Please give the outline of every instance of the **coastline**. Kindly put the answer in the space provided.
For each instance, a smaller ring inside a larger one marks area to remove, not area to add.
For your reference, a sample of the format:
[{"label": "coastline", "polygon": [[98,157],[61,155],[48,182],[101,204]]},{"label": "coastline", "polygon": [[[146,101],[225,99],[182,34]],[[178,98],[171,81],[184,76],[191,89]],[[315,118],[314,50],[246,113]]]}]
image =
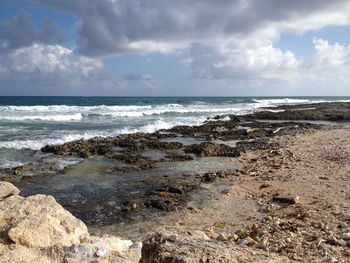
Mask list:
[{"label": "coastline", "polygon": [[[282,106],[272,109],[285,111],[277,112],[268,111],[244,116],[225,115],[216,117],[217,121],[208,121],[199,127],[180,126],[150,134],[123,135],[116,138],[97,138],[90,140],[67,143],[62,146],[44,147],[45,151],[66,155],[77,155],[91,162],[96,156],[117,162],[116,166],[102,167],[99,172],[114,174],[150,174],[160,168],[160,173],[143,178],[135,198],[130,198],[120,203],[124,206],[115,211],[116,203],[99,203],[100,214],[84,214],[84,199],[78,201],[77,206],[69,205],[70,196],[65,200],[58,200],[63,206],[85,222],[97,226],[89,228],[98,235],[108,232],[114,227],[108,227],[113,220],[122,214],[129,214],[132,218],[148,209],[152,212],[161,210],[163,225],[173,225],[170,229],[166,227],[159,231],[174,231],[179,238],[189,231],[193,238],[200,236],[210,241],[230,246],[241,246],[287,256],[292,260],[308,262],[326,259],[338,258],[338,262],[345,262],[350,254],[348,237],[350,218],[348,178],[350,149],[346,142],[349,138],[349,130],[345,128],[324,126],[319,124],[295,123],[287,120],[349,121],[349,103],[323,103],[310,105]],[[63,175],[42,175],[39,181],[35,178],[21,177],[19,170],[17,177],[11,176],[1,179],[14,182],[27,195],[34,194],[26,186],[42,180],[50,181]],[[206,165],[201,160],[215,165],[189,173],[192,168]],[[156,230],[157,221],[142,233],[143,239],[147,233]],[[161,172],[175,164],[178,171],[165,174]],[[164,154],[150,157],[140,154],[151,151]],[[144,222],[134,221],[132,226],[140,230]],[[284,122],[261,122],[256,119],[273,120],[279,119]],[[105,212],[109,210],[114,211],[111,217]],[[187,165],[188,169],[181,170],[179,167]],[[225,160],[219,164],[218,159]],[[8,170],[9,174],[16,170]],[[147,244],[153,243],[148,239]],[[175,253],[172,257],[180,256]]]}]

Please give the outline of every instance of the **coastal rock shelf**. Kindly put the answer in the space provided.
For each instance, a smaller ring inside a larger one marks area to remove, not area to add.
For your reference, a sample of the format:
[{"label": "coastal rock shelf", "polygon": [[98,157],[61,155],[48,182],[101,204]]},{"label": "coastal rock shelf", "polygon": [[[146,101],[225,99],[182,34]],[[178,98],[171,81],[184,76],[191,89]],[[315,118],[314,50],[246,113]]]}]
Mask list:
[{"label": "coastal rock shelf", "polygon": [[[115,234],[127,239],[144,241],[143,262],[181,261],[184,254],[193,263],[197,254],[206,259],[213,259],[221,245],[223,252],[223,262],[234,262],[236,254],[248,262],[275,262],[302,261],[304,255],[310,263],[312,258],[324,258],[330,262],[345,262],[350,255],[349,246],[349,195],[348,182],[350,150],[348,144],[349,139],[348,119],[349,103],[341,104],[324,103],[320,104],[277,107],[273,109],[286,113],[279,115],[270,109],[245,116],[228,115],[218,116],[198,126],[179,126],[151,133],[137,133],[105,138],[101,137],[70,142],[61,145],[47,146],[41,150],[49,153],[44,161],[1,171],[1,180],[12,182],[20,189],[24,199],[41,194],[52,195],[58,203],[86,224],[94,235]],[[79,258],[74,253],[94,249],[89,245],[71,247],[77,241],[68,236],[65,240],[71,249],[63,251],[72,258]],[[61,169],[55,168],[48,158],[77,158],[79,162]],[[19,244],[30,245],[29,241],[15,231],[6,232],[3,237]],[[90,239],[89,244],[114,243],[113,239]],[[4,200],[19,195],[15,187],[11,189]],[[323,121],[342,120],[329,127]],[[21,231],[36,222],[27,220]],[[167,258],[169,251],[179,251]],[[52,220],[43,217],[42,222],[48,222]],[[247,256],[255,253],[258,257],[254,258]],[[294,121],[285,120],[290,115]],[[37,238],[37,242],[48,243]],[[56,246],[53,240],[50,246]]]}]

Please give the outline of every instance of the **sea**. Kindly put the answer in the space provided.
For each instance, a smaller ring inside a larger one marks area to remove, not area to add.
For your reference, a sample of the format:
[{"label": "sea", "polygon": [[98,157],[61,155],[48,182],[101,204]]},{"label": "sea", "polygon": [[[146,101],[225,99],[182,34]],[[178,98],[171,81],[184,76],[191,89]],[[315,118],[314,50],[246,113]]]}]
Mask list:
[{"label": "sea", "polygon": [[[263,107],[283,105],[338,101],[350,101],[350,97],[0,97],[0,168],[7,168],[16,167],[41,158],[46,155],[39,150],[46,145],[54,145],[81,139],[87,139],[97,136],[116,136],[122,134],[138,132],[153,132],[159,129],[166,129],[178,125],[199,125],[208,119],[223,114],[247,114],[258,110]],[[61,159],[62,167],[80,161],[75,159]]]}]

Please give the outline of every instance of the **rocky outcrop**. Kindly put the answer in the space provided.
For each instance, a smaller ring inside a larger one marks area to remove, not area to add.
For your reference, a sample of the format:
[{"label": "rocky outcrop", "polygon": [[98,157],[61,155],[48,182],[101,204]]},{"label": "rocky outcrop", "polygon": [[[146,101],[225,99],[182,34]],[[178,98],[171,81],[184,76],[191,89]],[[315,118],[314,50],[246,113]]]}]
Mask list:
[{"label": "rocky outcrop", "polygon": [[202,142],[204,143],[197,144],[193,144],[186,147],[185,150],[186,153],[192,153],[196,154],[201,157],[208,156],[219,156],[232,157],[236,157],[240,155],[240,153],[238,149],[237,148],[228,146],[224,144],[217,144],[210,142]]},{"label": "rocky outcrop", "polygon": [[11,184],[6,182],[0,182],[0,262],[114,262],[138,262],[140,257],[141,247],[140,243],[133,244],[130,240],[121,240],[116,237],[107,236],[101,237],[90,237],[87,228],[83,222],[75,217],[56,202],[52,196],[40,195],[40,194],[27,197],[18,196],[19,190]]},{"label": "rocky outcrop", "polygon": [[247,247],[238,246],[232,242],[225,242],[214,240],[208,240],[205,236],[201,238],[197,233],[191,235],[187,233],[158,232],[149,236],[143,243],[141,263],[192,263],[209,262],[213,263],[217,262],[224,263],[240,263],[257,262],[261,263],[294,262],[286,258],[272,253],[268,253],[261,250],[257,250]]}]

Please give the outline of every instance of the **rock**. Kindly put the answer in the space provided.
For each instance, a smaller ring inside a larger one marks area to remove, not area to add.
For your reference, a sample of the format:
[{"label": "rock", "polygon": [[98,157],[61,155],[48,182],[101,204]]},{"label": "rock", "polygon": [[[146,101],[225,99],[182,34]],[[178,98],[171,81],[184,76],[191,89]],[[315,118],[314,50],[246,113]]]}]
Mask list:
[{"label": "rock", "polygon": [[239,239],[238,235],[236,234],[231,234],[229,238],[229,240],[236,241]]},{"label": "rock", "polygon": [[346,240],[350,240],[350,232],[345,232],[347,233],[343,233],[340,235],[340,239]]},{"label": "rock", "polygon": [[13,172],[15,175],[19,175],[25,172],[25,170],[24,166],[19,166],[15,168],[13,168]]},{"label": "rock", "polygon": [[255,248],[266,249],[269,237],[268,239],[268,237],[264,237],[262,240],[254,245]]},{"label": "rock", "polygon": [[254,246],[256,243],[257,242],[250,237],[246,237],[245,239],[240,240],[239,244],[242,246]]},{"label": "rock", "polygon": [[228,239],[228,238],[224,233],[220,233],[217,238],[217,240],[222,241],[227,241]]},{"label": "rock", "polygon": [[0,201],[6,198],[11,196],[18,195],[20,191],[19,190],[19,189],[10,183],[6,182],[0,182]]},{"label": "rock", "polygon": [[134,263],[138,262],[141,256],[141,243],[137,243],[133,244],[130,240],[121,240],[118,238],[109,236],[99,237],[89,237],[87,228],[83,222],[75,217],[56,202],[52,196],[40,195],[40,194],[27,197],[18,196],[19,190],[10,183],[0,182],[0,262],[17,263],[51,263],[65,262],[69,263],[88,262],[121,262]]},{"label": "rock", "polygon": [[265,140],[254,140],[252,141],[240,141],[236,143],[236,146],[240,151],[245,152],[255,150],[274,149],[279,147],[280,146],[276,143],[269,143]]},{"label": "rock", "polygon": [[210,142],[202,142],[204,143],[197,144],[193,144],[186,147],[185,150],[186,153],[192,153],[197,154],[197,155],[202,157],[207,156],[219,156],[232,157],[236,157],[240,156],[240,154],[239,150],[235,147],[231,147],[224,144],[217,144]]},{"label": "rock", "polygon": [[54,256],[54,259],[45,253],[45,251],[41,251],[38,249],[30,248],[22,246],[16,245],[12,245],[11,247],[7,246],[2,247],[0,242],[0,262],[5,263],[54,263],[63,262],[64,256],[63,250],[58,250],[60,249],[48,251],[47,252]]},{"label": "rock", "polygon": [[178,233],[176,242],[169,241],[169,237],[174,234],[170,232],[158,232],[150,235],[143,241],[142,254],[140,263],[168,263],[172,262],[195,263],[202,262],[219,263],[249,263],[247,262],[255,263],[259,262],[263,263],[292,262],[288,258],[271,253],[267,253],[263,251],[257,250],[247,247],[242,247],[238,246],[232,242],[222,242],[214,240],[206,240],[184,233]]},{"label": "rock", "polygon": [[200,238],[204,240],[210,240],[210,238],[203,232],[199,230],[194,230],[193,232],[192,230],[192,235],[197,238]]},{"label": "rock", "polygon": [[[119,238],[111,236],[105,236],[101,237],[95,237],[91,238],[89,243],[78,244],[65,249],[66,256],[65,257],[65,263],[92,262],[138,262],[141,257],[141,251],[142,243],[140,242],[134,244],[129,240],[120,240]],[[129,261],[124,261],[127,257]]]},{"label": "rock", "polygon": [[252,129],[247,129],[246,131],[247,133],[251,133],[259,131],[259,128],[250,128]]},{"label": "rock", "polygon": [[274,196],[273,198],[273,202],[274,201],[282,203],[292,205],[290,204],[295,204],[299,201],[300,197],[299,196],[291,197],[278,197]]},{"label": "rock", "polygon": [[56,245],[67,246],[82,242],[88,238],[88,233],[87,228],[84,223],[72,215],[56,202],[53,197],[44,195],[35,195],[26,198],[15,196],[9,197],[1,202],[0,220],[8,223],[9,227],[8,236],[14,243],[26,246],[37,247],[48,247]]}]

